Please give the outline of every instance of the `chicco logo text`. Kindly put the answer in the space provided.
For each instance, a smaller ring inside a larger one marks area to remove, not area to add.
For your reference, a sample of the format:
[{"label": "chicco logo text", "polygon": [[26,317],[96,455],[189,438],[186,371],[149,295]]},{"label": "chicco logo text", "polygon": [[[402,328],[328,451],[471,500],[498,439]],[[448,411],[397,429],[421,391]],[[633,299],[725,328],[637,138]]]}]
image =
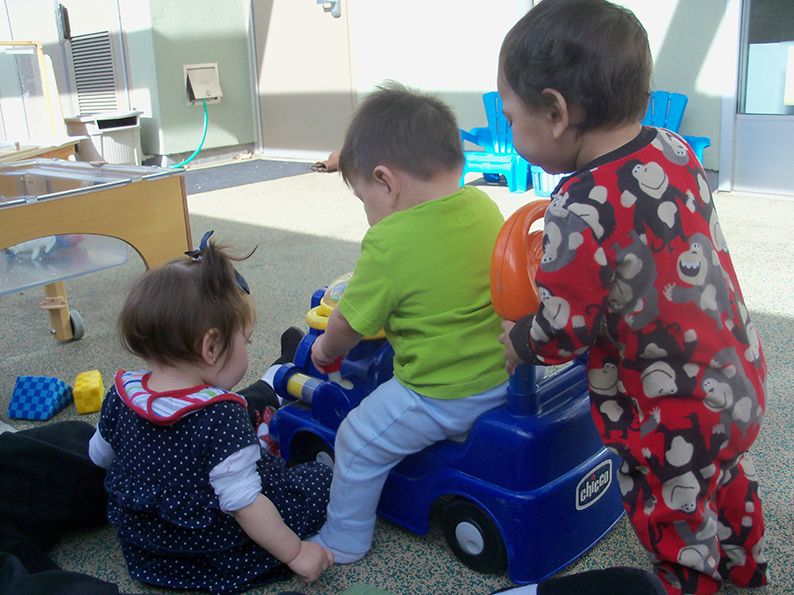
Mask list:
[{"label": "chicco logo text", "polygon": [[612,461],[607,459],[594,468],[583,477],[579,482],[576,489],[576,510],[582,510],[594,504],[607,490],[612,480]]}]

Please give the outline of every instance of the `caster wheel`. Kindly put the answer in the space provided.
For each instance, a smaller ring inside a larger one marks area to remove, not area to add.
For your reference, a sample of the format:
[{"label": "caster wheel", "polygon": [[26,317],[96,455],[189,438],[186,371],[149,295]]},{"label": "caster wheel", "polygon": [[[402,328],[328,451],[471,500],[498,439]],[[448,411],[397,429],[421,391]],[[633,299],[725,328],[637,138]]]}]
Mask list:
[{"label": "caster wheel", "polygon": [[73,335],[71,340],[75,341],[79,340],[84,337],[85,333],[85,328],[84,323],[82,317],[78,311],[74,310],[70,310],[70,323]]},{"label": "caster wheel", "polygon": [[451,550],[466,566],[480,573],[489,574],[497,573],[507,568],[507,552],[500,531],[492,519],[476,504],[463,498],[456,498],[448,503],[443,511],[441,521],[445,538]]}]

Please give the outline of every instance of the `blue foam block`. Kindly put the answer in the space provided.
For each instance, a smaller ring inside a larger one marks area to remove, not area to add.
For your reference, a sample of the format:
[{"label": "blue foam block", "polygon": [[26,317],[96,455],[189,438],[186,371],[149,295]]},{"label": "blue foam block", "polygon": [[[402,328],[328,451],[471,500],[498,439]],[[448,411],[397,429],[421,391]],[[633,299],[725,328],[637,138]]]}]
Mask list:
[{"label": "blue foam block", "polygon": [[8,417],[16,419],[47,420],[73,400],[73,392],[71,387],[58,378],[33,376],[18,376],[8,410]]}]

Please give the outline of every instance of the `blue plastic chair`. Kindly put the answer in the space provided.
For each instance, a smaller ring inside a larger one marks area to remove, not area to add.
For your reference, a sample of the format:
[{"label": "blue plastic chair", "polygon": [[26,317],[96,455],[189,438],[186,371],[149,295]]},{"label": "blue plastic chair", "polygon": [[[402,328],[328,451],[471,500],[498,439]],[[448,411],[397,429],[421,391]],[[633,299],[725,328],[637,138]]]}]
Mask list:
[{"label": "blue plastic chair", "polygon": [[468,132],[461,130],[462,141],[467,141],[482,148],[482,151],[469,151],[465,153],[466,159],[460,184],[464,184],[465,175],[470,172],[482,172],[487,181],[498,181],[500,173],[505,176],[510,192],[526,192],[529,169],[529,163],[514,150],[509,123],[502,113],[502,102],[497,92],[489,92],[482,95],[488,126],[475,128]]},{"label": "blue plastic chair", "polygon": [[[651,96],[646,114],[642,121],[642,125],[664,128],[678,134],[688,100],[687,95],[662,91],[654,91]],[[697,157],[701,163],[703,150],[710,145],[710,139],[706,137],[681,136],[691,146]]]}]

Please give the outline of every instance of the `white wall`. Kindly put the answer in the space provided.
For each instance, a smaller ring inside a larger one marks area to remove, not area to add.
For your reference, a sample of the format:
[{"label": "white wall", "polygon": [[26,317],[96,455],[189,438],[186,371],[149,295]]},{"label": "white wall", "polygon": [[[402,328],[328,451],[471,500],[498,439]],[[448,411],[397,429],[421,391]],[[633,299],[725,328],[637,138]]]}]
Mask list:
[{"label": "white wall", "polygon": [[633,11],[647,31],[654,63],[653,89],[684,93],[689,99],[680,131],[683,135],[708,136],[712,146],[704,151],[704,167],[713,170],[719,169],[719,154],[722,101],[723,94],[734,94],[735,85],[736,55],[735,48],[738,31],[725,24],[726,0],[667,0],[663,2],[644,0],[622,0],[618,2]]},{"label": "white wall", "polygon": [[[481,96],[485,92],[495,90],[498,54],[504,35],[532,5],[531,0],[460,0],[453,3],[441,0],[403,0],[399,3],[364,0],[346,0],[351,4],[355,82],[360,97],[366,96],[378,83],[390,78],[438,94],[454,108],[461,127],[467,129],[484,124]],[[726,0],[667,0],[660,2],[645,0],[618,0],[633,11],[647,30],[655,66],[653,88],[687,94],[689,102],[681,128],[682,134],[710,137],[712,146],[704,152],[704,164],[709,169],[718,169],[721,101],[727,85],[735,86],[735,38],[738,32],[722,26]]]},{"label": "white wall", "polygon": [[142,111],[141,120],[141,142],[144,152],[148,154],[161,154],[163,146],[163,130],[157,79],[157,59],[154,53],[151,16],[148,3],[137,0],[118,0],[129,69],[130,103],[134,109]]},{"label": "white wall", "polygon": [[[193,0],[187,1],[149,0],[150,29],[141,34],[142,54],[131,55],[134,88],[139,97],[148,92],[153,107],[151,115],[161,133],[156,146],[145,146],[144,150],[161,155],[170,155],[195,151],[201,139],[203,128],[203,110],[201,106],[187,107],[183,65],[190,64],[217,63],[223,97],[221,103],[208,106],[208,130],[204,148],[230,147],[254,142],[255,122],[252,101],[252,82],[249,37],[249,4],[247,0]],[[141,0],[123,0],[130,8]],[[147,140],[154,141],[152,134],[147,132]],[[150,42],[151,52],[144,48]]]},{"label": "white wall", "polygon": [[382,2],[367,0],[357,0],[350,6],[354,44],[355,82],[360,99],[371,92],[378,83],[390,79],[437,94],[455,109],[461,128],[468,129],[486,124],[482,103],[482,94],[496,89],[498,52],[504,36],[529,7],[529,0],[459,0],[455,2],[440,0],[402,0],[398,2]]},{"label": "white wall", "polygon": [[[250,0],[117,0],[127,44],[133,106],[144,111],[141,133],[145,151],[158,154],[184,153],[195,149],[202,133],[202,109],[185,105],[182,64],[218,62],[224,96],[221,104],[209,106],[209,127],[205,149],[253,143],[256,137],[249,30]],[[532,0],[404,0],[395,3],[372,0],[345,0],[351,17],[354,86],[359,98],[366,96],[378,83],[390,78],[438,94],[454,108],[462,128],[484,125],[481,94],[495,89],[498,52],[505,34],[532,5]],[[619,0],[635,12],[648,31],[655,64],[654,88],[686,93],[690,99],[680,131],[685,134],[711,137],[712,146],[705,151],[704,163],[708,169],[719,169],[721,96],[735,92],[737,26],[724,24],[727,0]],[[24,34],[29,37],[53,37],[49,7],[46,32],[33,18],[26,21],[35,30]],[[37,3],[51,6],[49,0],[3,0],[10,6],[29,7]],[[57,42],[49,49],[59,53]],[[322,57],[322,47],[313,50]]]}]

